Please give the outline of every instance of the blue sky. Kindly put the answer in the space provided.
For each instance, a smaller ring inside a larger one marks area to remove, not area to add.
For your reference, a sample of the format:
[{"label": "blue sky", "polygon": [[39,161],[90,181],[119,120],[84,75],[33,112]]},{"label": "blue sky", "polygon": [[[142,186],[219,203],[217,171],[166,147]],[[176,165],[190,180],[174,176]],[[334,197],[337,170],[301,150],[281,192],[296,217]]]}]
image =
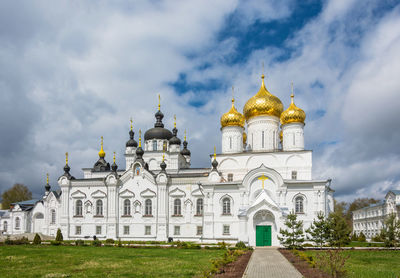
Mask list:
[{"label": "blue sky", "polygon": [[290,100],[290,82],[294,82],[296,104],[307,112],[305,135],[307,149],[313,149],[314,178],[332,178],[337,199],[348,200],[361,196],[383,197],[388,189],[400,187],[400,148],[400,125],[398,120],[400,57],[400,3],[392,0],[272,1],[267,0],[247,1],[232,0],[216,1],[120,1],[114,2],[101,1],[95,6],[89,1],[70,1],[0,2],[0,99],[2,106],[0,113],[0,193],[19,181],[28,185],[37,197],[42,193],[47,171],[55,188],[64,164],[64,152],[69,151],[72,175],[81,176],[81,168],[90,167],[96,162],[100,136],[104,136],[106,159],[110,160],[112,151],[117,152],[117,163],[124,168],[124,144],[128,138],[129,118],[133,116],[136,136],[138,129],[146,130],[153,125],[158,92],[162,98],[165,125],[171,128],[176,113],[180,137],[186,128],[194,167],[209,166],[208,155],[215,145],[220,148],[219,117],[230,108],[231,86],[235,87],[236,104],[239,110],[259,88],[263,62],[267,88],[282,100],[286,108]]}]

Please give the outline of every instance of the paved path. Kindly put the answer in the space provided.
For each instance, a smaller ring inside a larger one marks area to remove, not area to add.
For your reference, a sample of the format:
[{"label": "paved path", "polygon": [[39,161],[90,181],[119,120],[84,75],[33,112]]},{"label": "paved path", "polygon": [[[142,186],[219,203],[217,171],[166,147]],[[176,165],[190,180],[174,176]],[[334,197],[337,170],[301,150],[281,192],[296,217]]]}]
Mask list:
[{"label": "paved path", "polygon": [[243,278],[301,278],[303,277],[283,255],[275,248],[256,248],[253,253],[248,264],[243,276]]}]

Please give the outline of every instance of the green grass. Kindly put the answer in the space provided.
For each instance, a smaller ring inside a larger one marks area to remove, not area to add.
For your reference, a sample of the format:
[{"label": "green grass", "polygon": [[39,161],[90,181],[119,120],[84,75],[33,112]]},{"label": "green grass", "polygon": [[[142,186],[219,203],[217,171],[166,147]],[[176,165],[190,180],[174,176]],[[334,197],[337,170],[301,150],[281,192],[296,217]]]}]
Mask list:
[{"label": "green grass", "polygon": [[346,247],[385,247],[384,243],[378,242],[376,243],[364,242],[353,241],[346,245]]},{"label": "green grass", "polygon": [[47,278],[56,277],[173,277],[191,277],[200,274],[204,269],[208,269],[211,265],[210,260],[222,256],[224,250],[187,249],[165,248],[146,249],[144,248],[130,248],[79,246],[31,246],[21,245],[19,246],[0,246],[0,261],[1,277],[43,277]]},{"label": "green grass", "polygon": [[[345,254],[350,256],[346,263],[347,277],[354,278],[391,278],[400,277],[400,250],[343,250]],[[315,259],[315,253],[321,251],[308,250],[304,253],[312,254]]]}]

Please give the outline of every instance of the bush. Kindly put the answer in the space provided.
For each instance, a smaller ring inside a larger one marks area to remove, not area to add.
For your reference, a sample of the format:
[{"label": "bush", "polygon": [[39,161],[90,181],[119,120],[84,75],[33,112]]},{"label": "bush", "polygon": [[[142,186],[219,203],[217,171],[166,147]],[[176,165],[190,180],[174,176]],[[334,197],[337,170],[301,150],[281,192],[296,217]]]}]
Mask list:
[{"label": "bush", "polygon": [[223,240],[222,242],[218,242],[218,244],[217,244],[220,249],[227,249],[227,245]]},{"label": "bush", "polygon": [[92,246],[101,247],[102,245],[101,241],[97,239],[96,239],[92,241]]},{"label": "bush", "polygon": [[349,240],[354,241],[358,241],[358,237],[357,237],[356,233],[352,233],[351,239]]},{"label": "bush", "polygon": [[13,243],[14,242],[10,239],[10,235],[9,237],[8,235],[4,243],[7,245],[12,245]]},{"label": "bush", "polygon": [[50,241],[50,244],[56,246],[58,246],[62,244],[62,242],[60,241],[54,240],[56,241]]},{"label": "bush", "polygon": [[307,255],[305,252],[294,249],[293,251],[292,251],[294,255],[295,255],[301,259],[305,261],[313,268],[315,268],[316,264],[312,255]]},{"label": "bush", "polygon": [[236,243],[235,247],[241,249],[246,249],[247,248],[246,244],[242,241],[240,241]]},{"label": "bush", "polygon": [[358,237],[358,241],[361,242],[366,242],[366,238],[364,234],[363,235],[363,231],[362,233],[361,231]]},{"label": "bush", "polygon": [[122,243],[120,237],[118,240],[118,247],[122,247]]},{"label": "bush", "polygon": [[40,236],[36,233],[33,241],[33,244],[37,245],[41,244],[41,240]]},{"label": "bush", "polygon": [[114,244],[115,243],[114,239],[110,238],[106,239],[105,243],[110,244]]},{"label": "bush", "polygon": [[327,273],[332,277],[335,278],[345,277],[346,273],[345,266],[345,264],[349,256],[344,255],[342,250],[338,249],[332,249],[325,252],[323,252],[317,253],[317,257],[316,264],[320,269]]},{"label": "bush", "polygon": [[55,241],[62,242],[63,240],[63,236],[61,231],[60,228],[57,230],[56,238]]},{"label": "bush", "polygon": [[75,246],[84,246],[85,244],[83,240],[79,239],[75,241]]}]

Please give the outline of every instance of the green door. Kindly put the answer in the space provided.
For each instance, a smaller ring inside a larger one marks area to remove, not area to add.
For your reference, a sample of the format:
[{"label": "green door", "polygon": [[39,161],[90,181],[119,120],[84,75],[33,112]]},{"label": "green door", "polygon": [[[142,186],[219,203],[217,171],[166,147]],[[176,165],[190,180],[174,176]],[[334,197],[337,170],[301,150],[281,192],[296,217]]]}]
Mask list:
[{"label": "green door", "polygon": [[256,226],[256,246],[271,246],[271,236],[272,238],[271,231],[271,226]]}]

